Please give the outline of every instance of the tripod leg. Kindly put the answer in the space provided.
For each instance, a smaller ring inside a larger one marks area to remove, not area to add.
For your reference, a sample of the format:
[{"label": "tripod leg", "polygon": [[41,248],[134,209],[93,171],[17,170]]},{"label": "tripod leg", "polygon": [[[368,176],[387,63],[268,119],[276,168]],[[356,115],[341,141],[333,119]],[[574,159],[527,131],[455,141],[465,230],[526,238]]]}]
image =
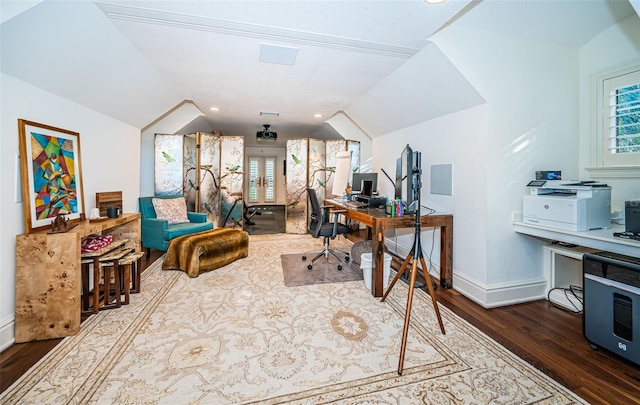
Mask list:
[{"label": "tripod leg", "polygon": [[432,301],[437,318],[442,334],[446,334],[442,319],[440,313],[434,290],[432,284],[427,268],[424,258],[421,255],[420,260],[423,271],[423,275],[425,278],[425,284],[427,285],[429,293],[432,299]]},{"label": "tripod leg", "polygon": [[389,285],[386,291],[381,299],[381,302],[384,302],[389,293],[392,289],[395,284],[404,272],[412,256],[412,253],[410,253],[403,262],[395,277]]},{"label": "tripod leg", "polygon": [[408,294],[403,332],[400,354],[398,369],[398,374],[402,375],[404,359],[406,347],[410,319],[412,302],[417,271],[417,260],[413,260],[412,267],[408,289]]}]

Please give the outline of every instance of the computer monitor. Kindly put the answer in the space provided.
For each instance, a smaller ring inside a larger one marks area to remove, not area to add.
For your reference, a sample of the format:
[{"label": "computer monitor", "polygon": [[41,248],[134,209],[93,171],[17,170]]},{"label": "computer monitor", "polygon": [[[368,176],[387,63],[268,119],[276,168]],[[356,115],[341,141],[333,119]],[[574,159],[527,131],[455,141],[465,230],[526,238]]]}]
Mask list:
[{"label": "computer monitor", "polygon": [[371,181],[371,185],[370,196],[377,191],[378,173],[376,172],[370,172],[368,173],[353,173],[352,182],[352,193],[357,194],[362,194],[363,188],[363,182],[366,180]]},{"label": "computer monitor", "polygon": [[395,188],[395,198],[398,200],[403,200],[403,186],[404,176],[402,163],[402,158],[400,156],[396,161],[395,183],[394,181]]},{"label": "computer monitor", "polygon": [[396,197],[405,201],[406,203],[405,213],[412,213],[419,209],[418,204],[421,185],[419,176],[421,172],[421,152],[415,151],[408,145],[403,150],[401,156],[396,162],[396,188],[395,193]]}]

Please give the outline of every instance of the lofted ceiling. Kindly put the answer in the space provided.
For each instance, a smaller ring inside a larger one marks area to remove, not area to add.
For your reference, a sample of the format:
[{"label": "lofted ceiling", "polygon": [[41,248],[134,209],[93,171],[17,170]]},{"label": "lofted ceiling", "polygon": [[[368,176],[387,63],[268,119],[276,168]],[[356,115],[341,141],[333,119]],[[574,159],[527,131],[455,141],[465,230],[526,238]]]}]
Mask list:
[{"label": "lofted ceiling", "polygon": [[[365,116],[372,103],[361,99],[421,51],[434,45],[428,41],[432,34],[454,24],[578,48],[607,28],[635,12],[628,0],[486,0],[482,1],[452,0],[437,4],[429,4],[422,0],[262,1],[55,1],[4,1],[0,3],[2,15],[2,72],[140,128],[147,127],[184,100],[191,100],[204,114],[184,128],[184,132],[219,131],[224,135],[244,135],[248,145],[255,144],[255,133],[268,123],[278,133],[279,145],[286,138],[312,137],[327,139],[340,137],[325,121],[340,111],[358,110],[358,117]],[[386,120],[373,110],[369,136],[376,136],[410,124],[410,120]],[[446,115],[447,104],[432,109]],[[451,70],[452,66],[443,63],[441,70]]]}]

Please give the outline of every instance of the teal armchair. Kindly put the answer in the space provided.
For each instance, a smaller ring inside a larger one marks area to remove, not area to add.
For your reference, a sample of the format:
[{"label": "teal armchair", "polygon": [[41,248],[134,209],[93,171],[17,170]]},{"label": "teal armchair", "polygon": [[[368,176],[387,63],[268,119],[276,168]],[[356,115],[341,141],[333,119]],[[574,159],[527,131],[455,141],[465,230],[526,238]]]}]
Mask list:
[{"label": "teal armchair", "polygon": [[166,220],[158,219],[152,201],[153,198],[160,198],[164,199],[177,198],[185,198],[181,195],[172,195],[168,196],[139,197],[139,207],[141,219],[142,246],[147,249],[147,258],[150,254],[150,249],[154,249],[166,251],[171,240],[179,236],[213,229],[213,224],[207,221],[206,214],[193,212],[187,212],[188,222],[183,223],[171,224]]}]

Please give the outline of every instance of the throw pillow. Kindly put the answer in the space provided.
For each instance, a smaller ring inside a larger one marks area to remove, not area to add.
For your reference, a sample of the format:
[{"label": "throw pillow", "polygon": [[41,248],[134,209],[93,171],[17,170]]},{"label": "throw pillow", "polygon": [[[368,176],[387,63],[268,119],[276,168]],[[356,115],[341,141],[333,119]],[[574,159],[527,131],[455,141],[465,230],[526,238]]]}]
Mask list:
[{"label": "throw pillow", "polygon": [[189,222],[187,214],[186,201],[184,198],[173,198],[169,199],[153,198],[152,203],[156,212],[156,218],[161,219],[168,220],[168,225]]}]

